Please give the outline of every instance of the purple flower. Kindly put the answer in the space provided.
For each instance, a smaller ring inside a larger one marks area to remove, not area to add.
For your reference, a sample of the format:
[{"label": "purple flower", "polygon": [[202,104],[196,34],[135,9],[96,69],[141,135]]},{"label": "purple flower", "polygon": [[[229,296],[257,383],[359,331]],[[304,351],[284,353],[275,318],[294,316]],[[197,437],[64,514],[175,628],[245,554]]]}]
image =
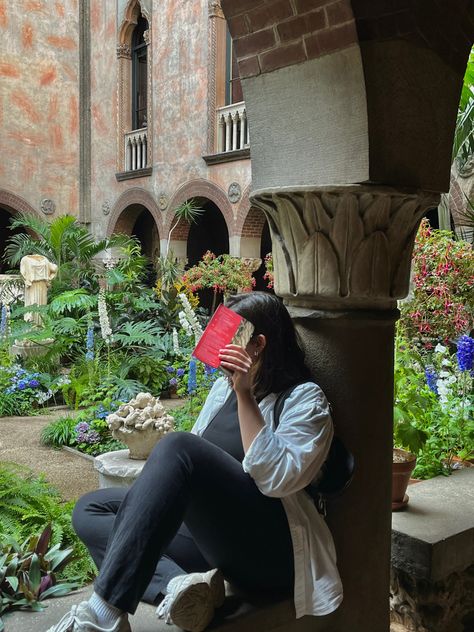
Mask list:
[{"label": "purple flower", "polygon": [[166,369],[167,372],[170,373],[170,374],[175,372],[175,370],[173,366],[167,366]]},{"label": "purple flower", "polygon": [[89,424],[86,422],[79,422],[75,427],[75,431],[78,433],[86,433],[89,429]]},{"label": "purple flower", "polygon": [[27,383],[23,380],[20,380],[17,385],[18,387],[18,389],[22,390],[26,388],[27,387]]},{"label": "purple flower", "polygon": [[85,442],[90,444],[94,444],[100,442],[100,434],[97,432],[92,430],[87,433]]},{"label": "purple flower", "polygon": [[172,386],[176,386],[177,384],[178,383],[176,378],[171,378],[169,381],[169,385]]},{"label": "purple flower", "polygon": [[437,381],[438,377],[433,367],[427,367],[425,371],[425,375],[427,384],[431,391],[437,395],[438,395]]},{"label": "purple flower", "polygon": [[462,371],[469,371],[473,368],[474,360],[474,339],[467,335],[462,335],[458,341],[457,346],[457,358],[459,369]]},{"label": "purple flower", "polygon": [[34,379],[33,379],[29,381],[28,386],[34,388],[38,387],[40,384],[38,380]]},{"label": "purple flower", "polygon": [[185,371],[183,368],[178,368],[176,372],[177,377],[182,377],[184,375]]}]

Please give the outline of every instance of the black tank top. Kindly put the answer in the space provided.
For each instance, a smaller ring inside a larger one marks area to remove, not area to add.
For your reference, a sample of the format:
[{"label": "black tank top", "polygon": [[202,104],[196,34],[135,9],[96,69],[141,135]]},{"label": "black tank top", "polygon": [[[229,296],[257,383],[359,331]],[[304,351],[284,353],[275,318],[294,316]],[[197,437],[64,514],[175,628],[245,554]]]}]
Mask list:
[{"label": "black tank top", "polygon": [[238,418],[236,393],[233,390],[225,403],[210,422],[202,435],[202,437],[222,449],[240,462],[242,462],[244,457],[244,453]]}]

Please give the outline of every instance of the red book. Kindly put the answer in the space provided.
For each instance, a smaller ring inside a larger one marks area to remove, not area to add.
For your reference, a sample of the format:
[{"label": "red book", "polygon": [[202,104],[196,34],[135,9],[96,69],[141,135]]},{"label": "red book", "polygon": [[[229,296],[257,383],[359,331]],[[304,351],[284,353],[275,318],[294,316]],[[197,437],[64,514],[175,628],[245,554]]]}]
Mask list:
[{"label": "red book", "polygon": [[234,311],[221,304],[216,310],[210,320],[194,350],[192,355],[204,363],[214,368],[218,368],[220,364],[219,352],[225,345],[233,343],[245,347],[251,338],[254,328],[252,324]]}]

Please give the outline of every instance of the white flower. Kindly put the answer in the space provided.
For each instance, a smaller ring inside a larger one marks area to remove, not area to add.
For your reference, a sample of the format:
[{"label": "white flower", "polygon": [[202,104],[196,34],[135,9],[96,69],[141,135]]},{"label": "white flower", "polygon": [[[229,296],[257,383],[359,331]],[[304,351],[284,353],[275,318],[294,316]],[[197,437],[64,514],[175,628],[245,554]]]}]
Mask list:
[{"label": "white flower", "polygon": [[98,299],[98,308],[100,327],[101,331],[101,335],[103,339],[106,344],[110,344],[112,341],[112,331],[110,325],[105,298],[105,293],[103,289],[100,289]]},{"label": "white flower", "polygon": [[172,333],[173,349],[175,354],[178,355],[180,354],[180,349],[179,344],[178,333],[175,327],[172,329]]},{"label": "white flower", "polygon": [[[194,334],[196,345],[202,335],[203,331],[201,326],[191,306],[187,297],[184,293],[180,293],[178,296],[183,306],[184,313],[185,319],[189,325],[191,329]],[[184,328],[188,333],[188,329],[184,326],[183,322],[180,316],[180,321]]]},{"label": "white flower", "polygon": [[441,378],[447,378],[451,376],[451,373],[448,371],[440,371],[440,374],[439,374]]},{"label": "white flower", "polygon": [[438,343],[435,348],[434,351],[435,353],[444,354],[447,352],[447,347],[444,346]]},{"label": "white flower", "polygon": [[450,360],[446,358],[444,358],[441,363],[442,366],[451,366],[452,364]]},{"label": "white flower", "polygon": [[180,311],[178,315],[179,320],[182,327],[185,331],[187,335],[191,336],[193,335],[193,331],[191,325],[187,319],[184,311]]}]

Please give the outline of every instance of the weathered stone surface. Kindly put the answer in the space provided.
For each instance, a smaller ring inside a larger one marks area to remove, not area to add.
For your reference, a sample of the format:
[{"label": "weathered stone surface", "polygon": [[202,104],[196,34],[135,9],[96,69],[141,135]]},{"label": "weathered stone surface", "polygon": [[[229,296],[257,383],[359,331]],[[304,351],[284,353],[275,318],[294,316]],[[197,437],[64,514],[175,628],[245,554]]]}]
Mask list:
[{"label": "weathered stone surface", "polygon": [[351,187],[323,187],[315,189],[257,191],[252,197],[253,205],[262,209],[267,216],[272,234],[276,292],[296,305],[334,309],[355,308],[395,308],[396,299],[404,297],[408,292],[409,271],[414,239],[420,220],[428,208],[435,206],[439,198],[436,194],[417,192],[406,193],[383,187],[355,186]]},{"label": "weathered stone surface", "polygon": [[129,450],[120,450],[118,451],[106,453],[96,457],[94,460],[94,466],[99,474],[99,488],[116,486],[125,487],[130,486],[140,473],[146,461],[129,458]]}]

